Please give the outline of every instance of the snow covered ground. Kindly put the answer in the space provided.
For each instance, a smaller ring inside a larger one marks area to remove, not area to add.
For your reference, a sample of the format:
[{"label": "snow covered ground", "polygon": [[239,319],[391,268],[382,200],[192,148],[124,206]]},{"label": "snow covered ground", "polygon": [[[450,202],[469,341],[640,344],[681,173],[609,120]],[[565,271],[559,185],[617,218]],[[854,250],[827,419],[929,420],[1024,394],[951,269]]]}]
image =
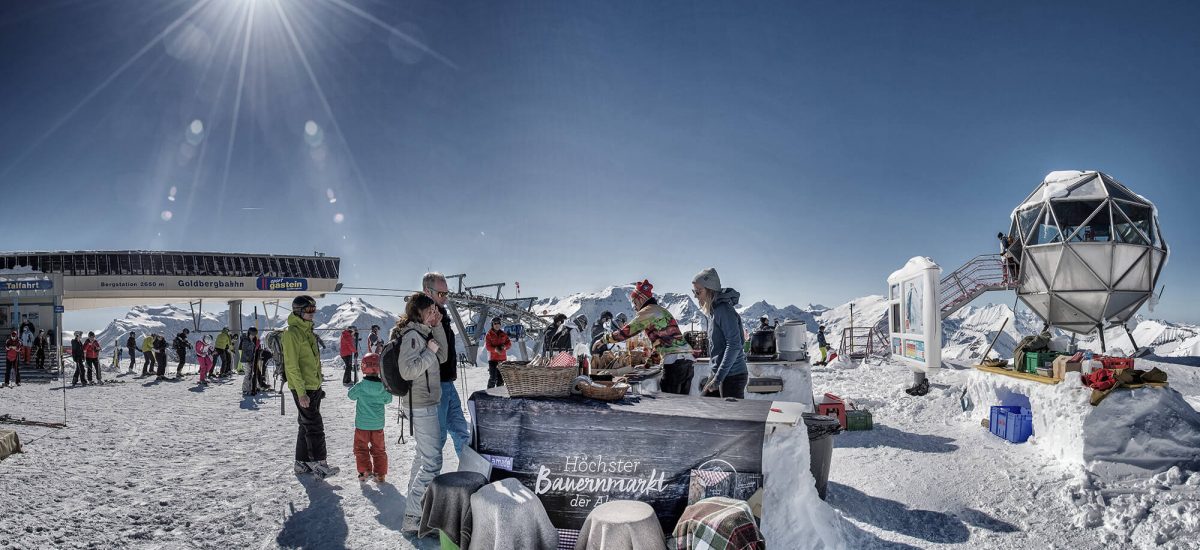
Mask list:
[{"label": "snow covered ground", "polygon": [[[399,532],[411,446],[395,443],[401,429],[393,421],[386,427],[392,472],[388,484],[360,483],[352,477],[353,406],[339,382],[340,370],[328,361],[325,373],[328,398],[323,404],[331,462],[344,470],[326,483],[292,475],[290,466],[295,429],[294,404],[287,402],[287,415],[280,416],[278,397],[240,398],[240,378],[201,389],[191,380],[158,383],[112,372],[113,385],[67,388],[67,430],[4,425],[19,432],[26,451],[0,462],[0,547],[31,548],[435,548],[435,540],[408,541]],[[962,372],[947,368],[936,375],[931,395],[916,399],[901,392],[910,381],[907,367],[887,364],[813,369],[815,392],[834,392],[874,411],[875,430],[837,435],[828,502],[844,520],[851,548],[1200,548],[1200,473],[1172,471],[1149,478],[1107,484],[1082,469],[1051,462],[1031,444],[1011,445],[979,427],[980,410],[963,415],[958,402]],[[29,383],[18,389],[0,389],[0,412],[45,421],[63,420],[63,391],[55,387]],[[1200,367],[1155,362],[1170,374],[1171,386],[1195,405],[1200,399]],[[487,369],[470,368],[466,378],[469,391],[483,387]],[[446,454],[446,469],[457,467],[453,451]]]}]

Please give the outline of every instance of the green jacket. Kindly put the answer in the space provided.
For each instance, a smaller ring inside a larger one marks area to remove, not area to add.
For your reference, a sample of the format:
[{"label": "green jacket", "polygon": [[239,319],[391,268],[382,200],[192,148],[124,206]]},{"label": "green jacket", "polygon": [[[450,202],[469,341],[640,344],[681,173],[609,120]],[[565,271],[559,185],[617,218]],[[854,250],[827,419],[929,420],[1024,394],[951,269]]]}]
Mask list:
[{"label": "green jacket", "polygon": [[151,336],[146,336],[143,340],[141,347],[141,352],[148,352],[152,351],[153,337]]},{"label": "green jacket", "polygon": [[304,320],[295,314],[290,314],[287,321],[288,327],[283,333],[280,338],[283,349],[284,363],[289,388],[298,393],[320,389],[322,380],[321,370],[317,341],[313,328],[313,322]]},{"label": "green jacket", "polygon": [[229,348],[230,344],[231,338],[230,334],[226,331],[222,331],[217,337],[215,343],[216,349],[223,350]]},{"label": "green jacket", "polygon": [[365,378],[350,389],[348,393],[349,399],[356,401],[355,428],[362,430],[384,430],[385,418],[385,406],[391,402],[393,397],[385,388],[381,381]]}]

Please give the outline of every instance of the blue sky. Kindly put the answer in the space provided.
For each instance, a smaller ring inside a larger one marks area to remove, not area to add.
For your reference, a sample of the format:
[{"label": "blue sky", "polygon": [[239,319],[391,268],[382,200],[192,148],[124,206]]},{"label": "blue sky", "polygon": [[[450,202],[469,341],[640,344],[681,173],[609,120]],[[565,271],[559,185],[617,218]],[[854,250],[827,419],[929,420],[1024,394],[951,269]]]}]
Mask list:
[{"label": "blue sky", "polygon": [[647,277],[661,289],[684,291],[697,270],[712,265],[750,300],[833,304],[885,290],[885,276],[914,255],[929,255],[949,270],[980,253],[993,252],[1010,211],[1052,169],[1100,169],[1157,203],[1172,257],[1160,282],[1168,288],[1155,317],[1200,322],[1200,294],[1187,283],[1197,278],[1197,152],[1200,148],[1199,6],[1193,3],[875,2],[403,2],[354,0],[56,1],[0,0],[0,185],[10,206],[2,216],[13,249],[182,249],[339,255],[347,285],[411,288],[426,269],[470,273],[469,282],[520,281],[524,295],[558,295]]}]

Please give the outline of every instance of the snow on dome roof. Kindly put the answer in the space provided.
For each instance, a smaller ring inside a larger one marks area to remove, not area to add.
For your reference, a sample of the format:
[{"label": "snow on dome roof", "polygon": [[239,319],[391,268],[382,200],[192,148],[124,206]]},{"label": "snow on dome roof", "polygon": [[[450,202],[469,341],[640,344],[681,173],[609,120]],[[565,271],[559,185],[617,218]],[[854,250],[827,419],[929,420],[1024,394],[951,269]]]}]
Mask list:
[{"label": "snow on dome roof", "polygon": [[931,258],[923,256],[917,256],[908,260],[905,266],[894,272],[887,279],[890,285],[900,281],[911,277],[925,270],[932,269],[936,269],[940,271],[940,267]]},{"label": "snow on dome roof", "polygon": [[1141,203],[1154,208],[1154,203],[1133,192],[1110,176],[1098,171],[1061,170],[1048,173],[1038,187],[1018,206],[1011,212],[1010,219],[1015,219],[1019,211],[1031,208],[1053,200],[1101,200],[1111,197],[1136,203]]}]

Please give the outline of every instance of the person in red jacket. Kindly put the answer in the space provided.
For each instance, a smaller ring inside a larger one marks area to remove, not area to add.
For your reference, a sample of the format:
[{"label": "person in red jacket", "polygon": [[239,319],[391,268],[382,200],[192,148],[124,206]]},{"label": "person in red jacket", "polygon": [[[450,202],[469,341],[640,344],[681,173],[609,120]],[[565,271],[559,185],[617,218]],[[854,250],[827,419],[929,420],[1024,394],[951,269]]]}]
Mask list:
[{"label": "person in red jacket", "polygon": [[20,386],[20,358],[22,345],[16,331],[12,331],[11,335],[6,342],[6,363],[4,385],[5,387],[9,386],[10,376],[10,372],[15,369],[15,382],[16,386]]},{"label": "person in red jacket", "polygon": [[348,385],[352,385],[352,359],[356,352],[355,332],[353,326],[344,330],[341,335],[340,342],[340,355],[345,364],[345,369],[343,379],[343,384]]},{"label": "person in red jacket", "polygon": [[89,332],[88,337],[84,345],[85,363],[85,368],[90,384],[92,381],[92,369],[94,369],[95,375],[95,382],[102,384],[100,365],[98,360],[101,347],[95,336],[95,332]]},{"label": "person in red jacket", "polygon": [[501,320],[498,316],[492,319],[491,328],[486,335],[485,342],[489,355],[489,379],[487,388],[505,385],[498,369],[498,364],[507,359],[507,352],[511,347],[512,343],[510,338],[501,326]]}]

